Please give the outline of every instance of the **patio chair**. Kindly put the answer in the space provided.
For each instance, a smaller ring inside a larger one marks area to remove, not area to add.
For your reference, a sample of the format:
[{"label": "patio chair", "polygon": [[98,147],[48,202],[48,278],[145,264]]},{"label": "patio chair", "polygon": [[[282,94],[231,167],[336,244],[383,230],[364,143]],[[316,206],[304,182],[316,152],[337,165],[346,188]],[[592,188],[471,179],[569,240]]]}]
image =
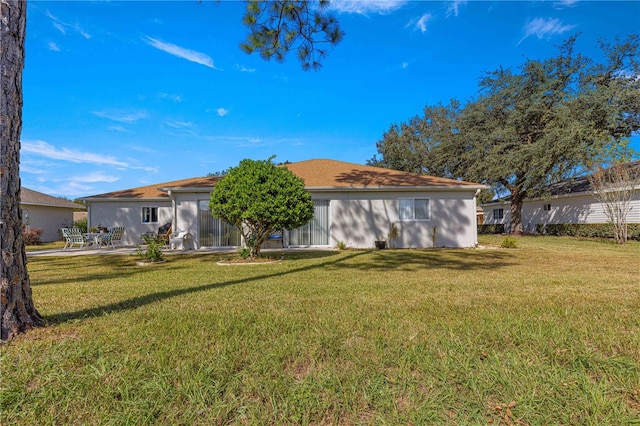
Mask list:
[{"label": "patio chair", "polygon": [[178,249],[179,246],[183,250],[191,250],[195,247],[192,234],[186,231],[182,231],[184,232],[179,232],[171,234],[169,240],[171,250]]},{"label": "patio chair", "polygon": [[86,242],[86,240],[79,228],[61,228],[61,231],[66,242],[63,250],[67,249],[67,248],[71,249],[74,244],[78,244],[82,248]]},{"label": "patio chair", "polygon": [[122,239],[124,231],[124,227],[110,227],[108,233],[103,237],[103,241],[105,245],[111,245],[115,249],[115,244],[122,245]]},{"label": "patio chair", "polygon": [[169,246],[170,239],[172,232],[172,226],[171,222],[159,227],[158,231],[157,236],[162,238],[164,241],[164,246]]}]

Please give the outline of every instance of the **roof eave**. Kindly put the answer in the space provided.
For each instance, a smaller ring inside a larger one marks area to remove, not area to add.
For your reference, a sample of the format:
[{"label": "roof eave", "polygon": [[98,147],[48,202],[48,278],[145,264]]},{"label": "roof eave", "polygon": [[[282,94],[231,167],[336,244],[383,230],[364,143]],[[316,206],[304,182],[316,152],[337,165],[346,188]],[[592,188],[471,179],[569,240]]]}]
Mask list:
[{"label": "roof eave", "polygon": [[453,186],[441,185],[435,185],[433,186],[306,186],[306,190],[313,191],[340,192],[347,190],[353,191],[390,192],[390,191],[397,192],[433,191],[473,191],[481,189],[488,189],[491,187],[484,185],[457,185]]}]

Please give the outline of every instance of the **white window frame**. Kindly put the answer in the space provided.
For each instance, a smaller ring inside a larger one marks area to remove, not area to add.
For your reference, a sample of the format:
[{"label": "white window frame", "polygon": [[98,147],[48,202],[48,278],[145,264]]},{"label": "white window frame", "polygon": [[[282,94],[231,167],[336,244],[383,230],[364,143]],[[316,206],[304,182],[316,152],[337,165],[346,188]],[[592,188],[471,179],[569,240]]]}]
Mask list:
[{"label": "white window frame", "polygon": [[[141,211],[142,215],[141,219],[143,224],[148,224],[159,223],[159,208],[156,206],[143,206]],[[153,213],[155,210],[155,221],[152,219],[154,219],[154,215]],[[148,218],[148,220],[144,219]]]},{"label": "white window frame", "polygon": [[504,208],[496,208],[494,209],[493,210],[493,215],[495,220],[503,220],[504,218]]},{"label": "white window frame", "polygon": [[[413,198],[398,198],[398,214],[399,220],[404,222],[411,221],[431,221],[431,207],[430,198],[424,197],[417,197]],[[416,218],[416,200],[422,201],[426,201],[426,218]],[[410,217],[404,217],[403,212],[405,207],[410,214]],[[402,206],[403,202],[408,201],[412,202],[410,206]]]}]

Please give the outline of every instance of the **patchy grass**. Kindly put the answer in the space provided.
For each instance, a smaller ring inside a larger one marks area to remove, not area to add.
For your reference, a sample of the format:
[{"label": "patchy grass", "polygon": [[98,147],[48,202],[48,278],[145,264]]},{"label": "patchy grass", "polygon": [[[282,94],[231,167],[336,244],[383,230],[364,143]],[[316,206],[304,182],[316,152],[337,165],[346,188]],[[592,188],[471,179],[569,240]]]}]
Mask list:
[{"label": "patchy grass", "polygon": [[176,256],[153,268],[138,268],[132,256],[29,258],[29,268],[36,304],[50,325],[34,330],[2,347],[0,416],[3,424],[514,424],[635,424],[640,420],[640,290],[639,273],[640,243],[619,246],[601,241],[546,237],[518,237],[518,250],[498,249],[502,236],[482,236],[481,244],[497,248],[486,250],[396,250],[316,252],[285,252],[282,263],[244,267],[215,265],[224,255],[194,254]]}]

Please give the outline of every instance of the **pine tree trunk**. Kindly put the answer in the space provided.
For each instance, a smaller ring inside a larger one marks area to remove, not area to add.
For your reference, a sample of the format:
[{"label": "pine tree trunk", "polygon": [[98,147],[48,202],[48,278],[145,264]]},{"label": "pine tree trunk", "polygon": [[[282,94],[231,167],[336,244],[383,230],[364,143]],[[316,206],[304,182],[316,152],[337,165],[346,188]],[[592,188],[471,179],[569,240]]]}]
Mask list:
[{"label": "pine tree trunk", "polygon": [[24,65],[24,51],[26,16],[26,1],[0,0],[1,13],[0,22],[0,135],[1,139],[0,160],[0,218],[1,256],[0,295],[1,319],[0,340],[6,341],[36,326],[44,325],[44,321],[34,306],[26,262],[25,244],[21,229],[22,221],[22,212],[20,206],[20,182],[19,171],[20,139],[22,123],[22,72]]}]

